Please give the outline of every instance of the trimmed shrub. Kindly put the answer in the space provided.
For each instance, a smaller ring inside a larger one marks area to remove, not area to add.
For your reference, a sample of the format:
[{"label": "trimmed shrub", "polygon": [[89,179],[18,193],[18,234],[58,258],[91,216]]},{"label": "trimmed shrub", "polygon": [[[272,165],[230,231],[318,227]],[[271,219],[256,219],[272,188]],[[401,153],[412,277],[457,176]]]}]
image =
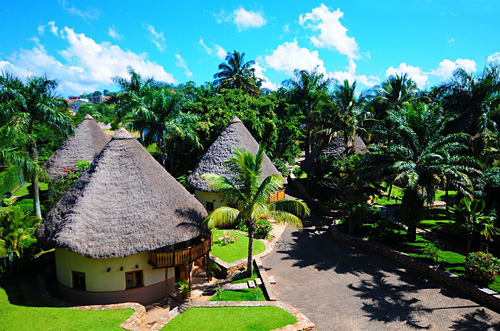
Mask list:
[{"label": "trimmed shrub", "polygon": [[500,266],[498,260],[489,253],[481,252],[472,252],[467,255],[465,262],[465,271],[466,277],[473,281],[475,283],[482,286],[486,286],[494,281],[497,275]]},{"label": "trimmed shrub", "polygon": [[265,219],[261,219],[256,222],[255,237],[255,238],[260,239],[267,239],[269,235],[273,228],[272,225],[269,220]]},{"label": "trimmed shrub", "polygon": [[20,173],[18,172],[18,168],[14,166],[10,166],[4,171],[0,173],[0,199],[7,195],[8,192],[10,192],[19,185],[21,181],[19,177]]}]

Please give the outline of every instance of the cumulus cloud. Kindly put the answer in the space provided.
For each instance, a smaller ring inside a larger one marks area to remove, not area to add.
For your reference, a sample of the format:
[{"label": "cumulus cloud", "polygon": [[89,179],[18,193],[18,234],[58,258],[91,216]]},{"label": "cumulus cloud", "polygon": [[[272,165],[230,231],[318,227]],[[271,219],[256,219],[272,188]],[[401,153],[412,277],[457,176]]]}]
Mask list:
[{"label": "cumulus cloud", "polygon": [[124,37],[118,33],[115,28],[116,27],[109,27],[108,30],[108,35],[114,39],[116,40],[120,40]]},{"label": "cumulus cloud", "polygon": [[395,68],[391,66],[386,71],[386,76],[388,77],[392,75],[401,75],[407,73],[409,78],[411,78],[416,83],[419,88],[424,88],[428,81],[428,74],[422,71],[423,70],[419,67],[412,66],[405,63],[400,63],[399,67]]},{"label": "cumulus cloud", "polygon": [[58,36],[58,28],[55,24],[55,21],[51,21],[47,23],[50,27],[50,31],[56,36]]},{"label": "cumulus cloud", "polygon": [[348,56],[350,60],[359,58],[359,48],[355,38],[347,36],[347,28],[342,25],[340,21],[344,14],[338,9],[332,12],[326,5],[322,4],[320,7],[314,8],[311,12],[304,15],[300,15],[299,20],[300,25],[312,30],[320,33],[309,38],[316,47],[335,49],[341,54]]},{"label": "cumulus cloud", "polygon": [[261,66],[260,62],[261,58],[255,62],[255,64],[251,67],[255,69],[255,76],[258,78],[262,79],[262,87],[271,90],[277,90],[278,86],[267,78],[264,73],[267,69]]},{"label": "cumulus cloud", "polygon": [[187,77],[191,77],[192,75],[185,60],[184,60],[180,54],[175,54],[176,60],[177,58],[176,66],[184,70]]},{"label": "cumulus cloud", "polygon": [[65,0],[59,0],[59,4],[61,5],[63,9],[69,13],[74,16],[78,16],[84,19],[92,20],[97,19],[100,15],[100,10],[97,9],[92,7],[88,7],[86,10],[82,10],[75,7],[71,5]]},{"label": "cumulus cloud", "polygon": [[269,55],[265,56],[265,61],[268,66],[278,71],[284,71],[289,75],[293,74],[294,69],[313,71],[316,67],[319,73],[327,74],[324,66],[324,62],[319,58],[318,51],[311,51],[308,49],[299,46],[296,39],[292,42],[286,42],[279,46]]},{"label": "cumulus cloud", "polygon": [[166,40],[162,31],[156,31],[155,27],[154,26],[147,24],[146,28],[149,32],[149,40],[153,42],[160,52],[164,52],[166,49]]},{"label": "cumulus cloud", "polygon": [[433,75],[442,77],[443,79],[447,79],[451,77],[453,73],[457,68],[461,68],[470,73],[476,71],[476,62],[472,60],[468,59],[458,59],[455,61],[453,61],[446,59],[438,64],[438,68],[429,72]]},{"label": "cumulus cloud", "polygon": [[368,87],[374,86],[380,83],[380,79],[376,76],[356,75],[356,64],[351,58],[349,61],[349,65],[347,66],[345,71],[339,71],[331,72],[327,75],[331,78],[335,79],[340,82],[347,80],[352,84],[352,82],[356,81]]},{"label": "cumulus cloud", "polygon": [[43,36],[45,32],[45,26],[43,25],[39,25],[37,29],[38,35]]},{"label": "cumulus cloud", "polygon": [[219,45],[217,44],[213,44],[212,42],[213,47],[208,47],[205,43],[201,37],[199,43],[207,54],[211,56],[215,55],[216,57],[220,59],[224,59],[226,57],[227,51]]},{"label": "cumulus cloud", "polygon": [[500,52],[497,52],[493,54],[489,56],[488,55],[487,61],[490,62],[495,62],[500,63]]},{"label": "cumulus cloud", "polygon": [[266,24],[266,20],[264,18],[261,13],[253,11],[248,11],[241,7],[233,11],[234,17],[233,23],[235,23],[239,30],[243,30],[251,28],[257,28],[262,26]]},{"label": "cumulus cloud", "polygon": [[169,83],[176,83],[175,78],[160,65],[147,59],[147,54],[137,54],[129,50],[123,50],[118,46],[106,42],[98,43],[82,33],[78,34],[72,28],[65,27],[60,30],[61,39],[66,43],[65,48],[58,52],[64,61],[59,60],[53,55],[48,53],[44,46],[38,42],[32,49],[21,49],[13,53],[6,59],[0,58],[0,70],[11,72],[21,78],[34,74],[38,75],[46,74],[51,78],[57,79],[60,84],[60,93],[75,94],[94,91],[105,85],[112,84],[111,77],[116,76],[128,77],[127,66],[131,66],[143,76],[150,77]]}]

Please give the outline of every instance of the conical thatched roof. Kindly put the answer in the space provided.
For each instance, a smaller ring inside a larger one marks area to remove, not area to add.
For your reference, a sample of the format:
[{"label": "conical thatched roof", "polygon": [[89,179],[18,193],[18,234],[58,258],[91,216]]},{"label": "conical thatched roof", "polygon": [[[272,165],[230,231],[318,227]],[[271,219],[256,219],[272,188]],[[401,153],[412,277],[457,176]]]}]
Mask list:
[{"label": "conical thatched roof", "polygon": [[[319,148],[319,150],[311,152],[305,160],[301,162],[300,166],[302,170],[308,173],[314,171],[316,165],[316,161],[321,157],[340,157],[345,151],[345,145],[344,141],[342,137],[336,137],[327,145],[322,148]],[[353,153],[356,154],[364,154],[367,152],[366,145],[360,137],[356,135]],[[352,146],[352,144],[349,145]]]},{"label": "conical thatched roof", "polygon": [[75,134],[63,143],[60,147],[47,161],[44,166],[45,169],[48,174],[53,180],[57,180],[64,175],[63,169],[68,168],[72,168],[76,165],[78,161],[85,161],[92,162],[95,156],[100,152],[110,139],[89,114],[86,116],[79,125],[75,128]]},{"label": "conical thatched roof", "polygon": [[65,248],[91,258],[123,257],[189,240],[199,236],[207,231],[202,222],[207,214],[203,206],[157,162],[137,140],[125,130],[121,129],[96,157],[90,166],[51,211],[36,231],[36,235],[43,248],[59,247]]},{"label": "conical thatched roof", "polygon": [[[243,148],[252,153],[256,153],[258,149],[258,144],[251,134],[246,128],[240,119],[235,116],[229,123],[212,145],[211,145],[195,168],[191,175],[188,178],[188,182],[193,188],[197,190],[210,192],[209,183],[200,177],[206,173],[213,173],[230,178],[232,175],[225,163],[229,159],[234,155],[234,148]],[[276,168],[270,159],[266,155],[263,162],[262,174],[263,178],[273,174],[281,174]]]}]

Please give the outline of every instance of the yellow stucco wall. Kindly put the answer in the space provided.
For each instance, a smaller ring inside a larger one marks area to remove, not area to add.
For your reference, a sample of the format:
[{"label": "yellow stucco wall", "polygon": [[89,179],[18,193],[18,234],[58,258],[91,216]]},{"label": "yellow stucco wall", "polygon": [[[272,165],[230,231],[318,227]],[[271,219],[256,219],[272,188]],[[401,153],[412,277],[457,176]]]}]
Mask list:
[{"label": "yellow stucco wall", "polygon": [[[123,258],[113,258],[95,259],[87,258],[81,255],[65,249],[59,248],[55,248],[57,280],[63,285],[70,288],[73,286],[72,281],[72,271],[85,272],[86,288],[87,291],[120,291],[126,289],[125,276],[126,272],[138,270],[142,270],[144,286],[148,286],[154,284],[165,281],[165,269],[154,269],[148,264],[149,256],[149,252],[144,252]],[[175,276],[174,268],[169,268],[168,272],[168,278]],[[108,268],[112,268],[110,272],[106,272]],[[124,271],[119,271],[122,266]],[[138,268],[134,267],[138,264]]]},{"label": "yellow stucco wall", "polygon": [[205,208],[207,208],[206,202],[213,202],[214,204],[214,209],[227,205],[219,194],[212,192],[207,192],[203,191],[195,190],[195,195],[196,199],[202,203]]}]

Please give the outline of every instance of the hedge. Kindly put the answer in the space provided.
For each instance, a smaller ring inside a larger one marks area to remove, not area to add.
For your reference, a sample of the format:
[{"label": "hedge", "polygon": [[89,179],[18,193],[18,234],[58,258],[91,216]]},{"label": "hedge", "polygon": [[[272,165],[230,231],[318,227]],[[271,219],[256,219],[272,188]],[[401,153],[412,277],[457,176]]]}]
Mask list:
[{"label": "hedge", "polygon": [[6,194],[14,189],[18,186],[20,185],[20,181],[19,177],[20,173],[18,172],[18,168],[15,166],[9,166],[6,170],[0,173],[0,199],[6,196]]}]

